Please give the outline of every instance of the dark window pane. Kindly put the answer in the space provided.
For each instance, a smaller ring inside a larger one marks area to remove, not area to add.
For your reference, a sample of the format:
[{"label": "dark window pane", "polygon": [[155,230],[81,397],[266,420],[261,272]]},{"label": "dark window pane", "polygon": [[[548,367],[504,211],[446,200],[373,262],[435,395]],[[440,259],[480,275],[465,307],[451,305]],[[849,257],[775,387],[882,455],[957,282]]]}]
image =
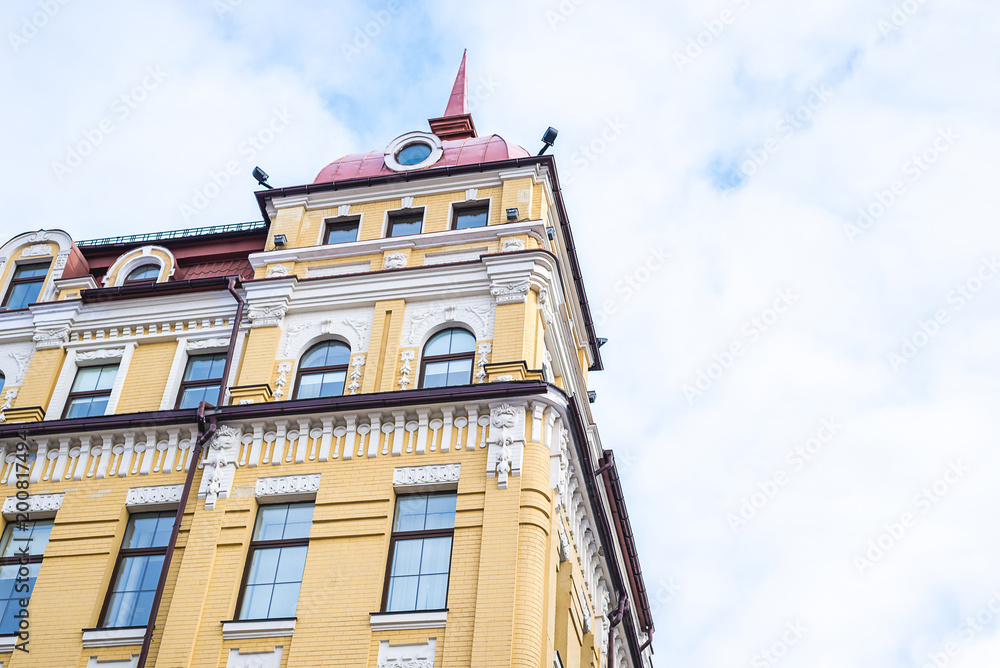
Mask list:
[{"label": "dark window pane", "polygon": [[117,373],[118,367],[118,364],[84,367],[79,368],[70,392],[82,392],[104,390],[108,390],[112,389]]},{"label": "dark window pane", "polygon": [[105,414],[109,396],[95,396],[93,397],[75,398],[70,401],[69,406],[66,412],[66,418],[75,418],[84,417],[101,416]]},{"label": "dark window pane", "polygon": [[178,408],[183,409],[197,408],[201,401],[206,401],[209,405],[214,406],[218,398],[220,384],[202,386],[185,388],[182,393]]},{"label": "dark window pane", "polygon": [[359,225],[358,221],[350,223],[332,223],[328,225],[327,230],[326,243],[329,244],[353,242],[357,240]]},{"label": "dark window pane", "polygon": [[348,364],[350,356],[350,350],[348,346],[338,342],[331,341],[319,344],[309,349],[305,355],[302,356],[301,368],[312,368],[344,365]]},{"label": "dark window pane", "polygon": [[9,309],[25,308],[31,303],[36,302],[41,290],[43,284],[43,280],[19,283],[12,287],[7,300],[4,306]]},{"label": "dark window pane", "polygon": [[184,381],[196,381],[221,379],[224,369],[226,356],[225,352],[211,355],[200,355],[189,358],[184,376]]},{"label": "dark window pane", "polygon": [[2,557],[11,557],[24,555],[20,550],[27,548],[27,555],[40,555],[44,553],[53,524],[53,520],[38,520],[20,523],[12,522],[8,523],[3,533],[2,544]]},{"label": "dark window pane", "polygon": [[155,264],[145,264],[134,269],[126,276],[125,281],[126,282],[145,280],[155,280],[159,277],[160,267]]},{"label": "dark window pane", "polygon": [[427,159],[431,152],[431,147],[423,143],[413,143],[400,150],[396,157],[397,162],[402,165],[415,165],[420,163]]},{"label": "dark window pane", "polygon": [[44,278],[47,275],[49,264],[48,262],[43,262],[20,265],[18,266],[12,278],[15,280],[20,279],[38,277]]},{"label": "dark window pane", "polygon": [[407,235],[420,234],[422,226],[422,216],[400,216],[390,219],[389,232],[389,237],[397,237]]},{"label": "dark window pane", "polygon": [[455,212],[455,220],[454,229],[464,229],[482,227],[486,226],[488,222],[487,218],[488,212],[488,207],[474,207],[476,208],[458,209]]}]

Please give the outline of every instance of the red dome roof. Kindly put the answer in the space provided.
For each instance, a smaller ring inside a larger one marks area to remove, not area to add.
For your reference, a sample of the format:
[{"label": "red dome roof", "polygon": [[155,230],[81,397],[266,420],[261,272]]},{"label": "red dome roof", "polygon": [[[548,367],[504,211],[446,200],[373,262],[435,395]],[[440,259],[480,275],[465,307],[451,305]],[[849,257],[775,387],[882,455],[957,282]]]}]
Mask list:
[{"label": "red dome roof", "polygon": [[[513,158],[527,157],[531,154],[517,145],[510,144],[500,136],[495,134],[485,137],[475,137],[442,141],[443,155],[438,161],[421,169],[430,169],[442,167],[502,161]],[[347,155],[327,165],[317,176],[314,183],[326,183],[351,179],[387,175],[398,173],[388,168],[384,161],[384,149],[366,153],[360,153]]]}]

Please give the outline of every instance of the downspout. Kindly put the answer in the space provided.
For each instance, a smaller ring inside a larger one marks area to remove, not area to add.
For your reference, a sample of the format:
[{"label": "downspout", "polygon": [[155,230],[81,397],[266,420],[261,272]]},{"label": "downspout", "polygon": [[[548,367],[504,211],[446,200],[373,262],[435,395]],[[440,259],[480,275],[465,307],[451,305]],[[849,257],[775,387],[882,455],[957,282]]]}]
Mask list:
[{"label": "downspout", "polygon": [[616,654],[614,646],[615,634],[617,625],[621,623],[625,613],[629,607],[629,600],[627,594],[620,594],[618,608],[609,615],[608,645],[607,668],[614,668],[615,664],[615,656]]},{"label": "downspout", "polygon": [[[205,409],[210,405],[203,400],[197,408],[197,418],[199,430],[194,446],[180,498],[170,538],[168,542],[156,590],[149,614],[140,655],[135,668],[145,668],[149,652],[158,611],[187,503],[204,444],[213,436],[217,428],[215,415],[210,416],[206,427]],[[223,406],[237,336],[242,319],[245,301],[235,289],[237,277],[229,277],[228,289],[238,302],[218,396],[217,406]]]},{"label": "downspout", "polygon": [[141,651],[135,668],[144,668],[147,660],[158,610],[161,600],[184,513],[191,488],[204,443],[212,437],[216,430],[216,416],[210,416],[208,425],[206,429],[205,409],[208,404],[202,400],[197,410],[199,432],[193,450],[175,518],[160,574],[155,595],[151,606]]}]

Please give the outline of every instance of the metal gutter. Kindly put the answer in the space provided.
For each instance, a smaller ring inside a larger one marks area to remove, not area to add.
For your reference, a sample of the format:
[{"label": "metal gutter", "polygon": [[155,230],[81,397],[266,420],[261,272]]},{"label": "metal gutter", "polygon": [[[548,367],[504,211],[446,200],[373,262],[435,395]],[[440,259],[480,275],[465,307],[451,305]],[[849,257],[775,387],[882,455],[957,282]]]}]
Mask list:
[{"label": "metal gutter", "polygon": [[227,289],[230,277],[222,276],[209,277],[176,281],[158,282],[143,282],[120,286],[107,288],[85,289],[80,292],[80,297],[83,303],[95,303],[135,298],[219,289]]}]

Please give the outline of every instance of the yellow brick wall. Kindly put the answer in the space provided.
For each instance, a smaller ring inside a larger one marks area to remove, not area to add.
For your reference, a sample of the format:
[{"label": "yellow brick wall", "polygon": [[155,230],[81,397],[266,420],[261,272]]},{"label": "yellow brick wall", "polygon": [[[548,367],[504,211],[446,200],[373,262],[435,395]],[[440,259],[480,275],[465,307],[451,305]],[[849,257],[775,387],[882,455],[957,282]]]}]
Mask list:
[{"label": "yellow brick wall", "polygon": [[177,347],[177,342],[164,342],[137,346],[133,352],[127,376],[123,385],[116,413],[128,413],[158,410],[165,390],[170,369]]}]

